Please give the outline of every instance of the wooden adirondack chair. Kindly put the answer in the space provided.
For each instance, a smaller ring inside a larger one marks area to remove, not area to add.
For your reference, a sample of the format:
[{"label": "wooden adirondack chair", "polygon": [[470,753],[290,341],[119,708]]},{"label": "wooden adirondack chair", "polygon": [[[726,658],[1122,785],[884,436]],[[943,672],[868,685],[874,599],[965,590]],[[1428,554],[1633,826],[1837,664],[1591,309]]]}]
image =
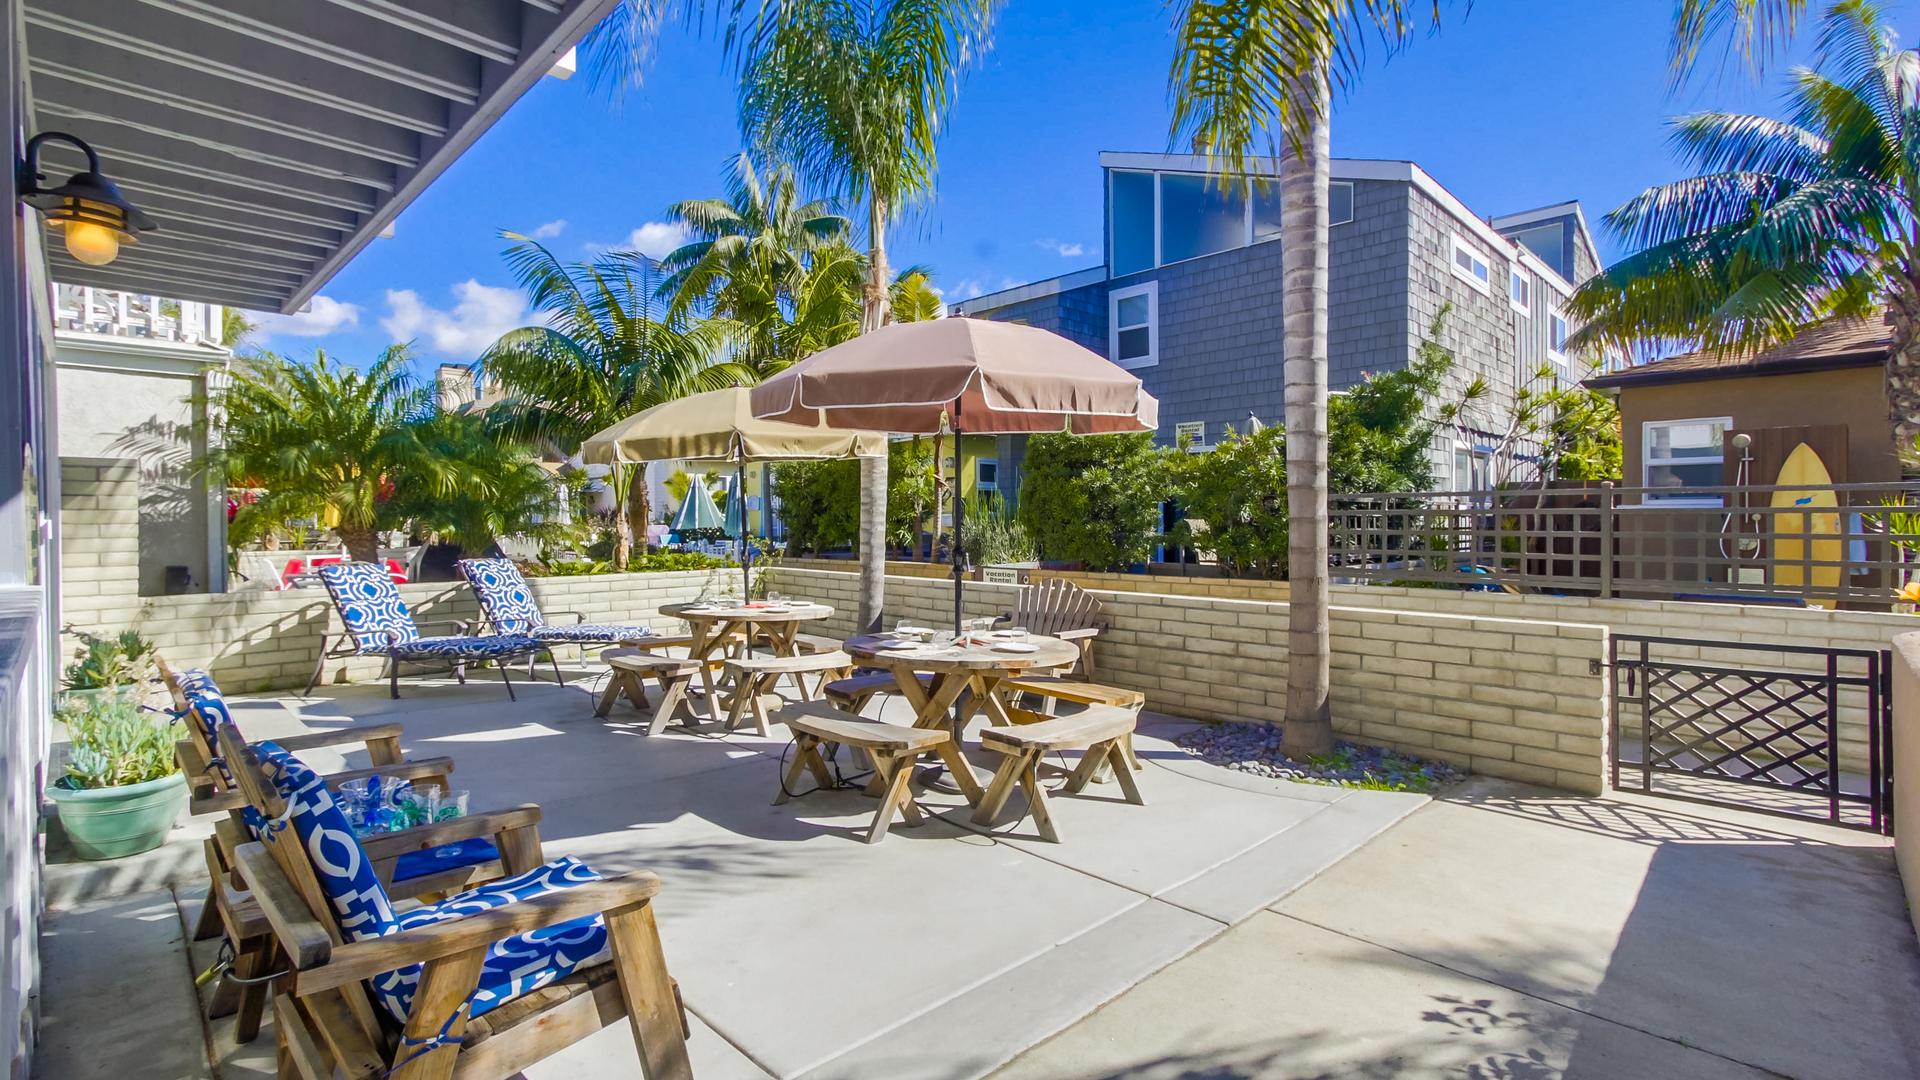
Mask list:
[{"label": "wooden adirondack chair", "polygon": [[[222,695],[204,673],[175,671],[161,658],[156,659],[161,678],[182,717],[186,737],[176,743],[175,756],[190,784],[190,814],[223,814],[202,846],[209,873],[209,890],[194,930],[194,941],[224,935],[233,950],[233,973],[244,981],[266,972],[272,949],[271,929],[238,876],[235,851],[254,837],[245,817],[247,799],[228,772],[214,742],[215,725],[233,722]],[[384,844],[392,852],[374,863],[382,882],[397,896],[417,898],[441,895],[500,877],[507,873],[500,846],[468,841],[451,858],[402,862],[409,851],[432,847],[402,832]],[[332,789],[353,779],[380,777],[446,786],[454,764],[446,757],[406,760],[401,750],[402,727],[397,724],[368,724],[279,740],[281,747],[297,753],[312,748],[338,748],[344,751],[364,748],[372,767],[338,771],[322,777]],[[236,1042],[249,1043],[258,1035],[266,997],[266,986],[224,979],[217,982],[208,1005],[209,1018],[236,1014]],[[523,813],[510,822],[496,822],[504,829],[522,827]]]},{"label": "wooden adirondack chair", "polygon": [[1100,602],[1076,584],[1061,578],[1052,578],[1029,584],[1022,592],[1013,611],[1000,617],[1000,621],[1026,628],[1034,634],[1051,636],[1074,642],[1080,650],[1080,659],[1073,671],[1089,681],[1094,677],[1093,644],[1103,625]]},{"label": "wooden adirondack chair", "polygon": [[[661,889],[657,876],[642,871],[602,879],[575,859],[541,864],[537,834],[511,846],[514,866],[537,865],[504,881],[419,908],[395,909],[351,856],[352,834],[340,834],[332,801],[295,773],[291,800],[284,797],[254,751],[230,725],[220,728],[220,746],[249,802],[276,823],[236,852],[239,870],[272,927],[284,976],[275,983],[274,1011],[280,1077],[302,1080],[450,1080],[504,1080],[624,1015],[629,1019],[647,1080],[690,1080],[685,1018],[664,959],[651,902]],[[475,826],[465,817],[425,827],[440,837],[466,834]],[[568,957],[568,942],[581,951],[601,943],[607,959]],[[396,987],[405,987],[404,1021],[395,1019]],[[358,843],[369,858],[384,836]],[[316,847],[336,857],[325,866],[312,856]],[[288,778],[284,756],[275,765]]]}]

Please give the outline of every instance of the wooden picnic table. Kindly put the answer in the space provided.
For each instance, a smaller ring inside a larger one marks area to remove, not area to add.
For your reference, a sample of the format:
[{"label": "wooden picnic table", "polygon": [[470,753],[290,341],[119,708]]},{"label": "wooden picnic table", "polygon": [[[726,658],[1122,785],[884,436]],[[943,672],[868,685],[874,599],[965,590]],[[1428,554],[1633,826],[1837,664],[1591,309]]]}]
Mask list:
[{"label": "wooden picnic table", "polygon": [[[765,633],[774,655],[784,657],[795,655],[796,637],[802,625],[831,617],[835,612],[831,606],[800,600],[786,600],[778,604],[755,602],[724,604],[708,601],[696,601],[663,605],[659,610],[662,615],[686,621],[690,628],[689,658],[705,662],[714,660],[737,635],[743,634],[750,650],[756,630]],[[700,674],[711,718],[720,724],[722,703],[716,691],[710,666],[703,663]]]},{"label": "wooden picnic table", "polygon": [[[1007,637],[987,633],[967,644],[902,648],[904,641],[892,634],[854,637],[843,643],[843,650],[866,665],[887,669],[915,713],[915,728],[952,728],[954,739],[936,748],[957,785],[970,804],[978,805],[984,790],[960,749],[960,735],[975,711],[985,711],[994,726],[1014,724],[999,690],[1002,683],[1034,670],[1050,670],[1070,666],[1081,657],[1077,644],[1046,636],[1029,636],[1025,641],[1034,651],[1010,651],[1006,646],[1017,644]],[[973,691],[956,716],[952,711],[962,692]],[[922,685],[918,673],[932,674],[931,683]]]}]

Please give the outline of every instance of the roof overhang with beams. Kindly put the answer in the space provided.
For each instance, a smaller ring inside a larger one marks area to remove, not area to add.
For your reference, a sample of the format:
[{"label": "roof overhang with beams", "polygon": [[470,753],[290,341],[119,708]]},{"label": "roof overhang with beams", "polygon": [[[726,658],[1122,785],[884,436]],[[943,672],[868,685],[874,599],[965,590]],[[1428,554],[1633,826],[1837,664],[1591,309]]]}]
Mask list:
[{"label": "roof overhang with beams", "polygon": [[[66,130],[91,143],[127,196],[161,223],[106,267],[86,266],[51,244],[51,274],[59,281],[284,313],[297,311],[571,48],[618,0],[26,0],[24,18],[33,130]],[[50,175],[79,171],[84,161],[72,148],[50,143],[43,157]]]}]

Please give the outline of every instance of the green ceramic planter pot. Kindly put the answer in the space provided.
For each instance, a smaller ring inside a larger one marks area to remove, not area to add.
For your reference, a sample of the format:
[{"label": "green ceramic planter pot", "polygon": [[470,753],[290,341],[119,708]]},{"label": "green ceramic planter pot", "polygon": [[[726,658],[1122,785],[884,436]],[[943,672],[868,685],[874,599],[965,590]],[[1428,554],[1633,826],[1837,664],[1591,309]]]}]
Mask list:
[{"label": "green ceramic planter pot", "polygon": [[161,846],[187,803],[188,792],[183,772],[138,784],[98,789],[73,789],[56,782],[45,790],[58,809],[60,820],[73,849],[82,859],[99,860],[119,858],[148,851]]}]

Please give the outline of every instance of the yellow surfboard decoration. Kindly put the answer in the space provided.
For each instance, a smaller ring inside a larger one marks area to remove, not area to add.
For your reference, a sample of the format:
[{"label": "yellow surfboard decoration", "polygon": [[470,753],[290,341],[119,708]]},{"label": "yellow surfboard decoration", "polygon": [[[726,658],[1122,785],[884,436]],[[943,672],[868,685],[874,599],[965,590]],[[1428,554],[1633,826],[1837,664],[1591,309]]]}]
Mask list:
[{"label": "yellow surfboard decoration", "polygon": [[[1773,580],[1776,585],[1789,588],[1810,585],[1829,590],[1837,588],[1841,580],[1844,546],[1838,512],[1819,513],[1817,508],[1838,508],[1831,475],[1817,453],[1803,441],[1788,455],[1773,484],[1800,489],[1773,492],[1771,504],[1776,510],[1805,507],[1806,513],[1777,512],[1773,516]],[[1809,605],[1830,609],[1836,606],[1832,599],[1808,598]],[[1810,559],[1816,565],[1808,566],[1801,561]]]}]

